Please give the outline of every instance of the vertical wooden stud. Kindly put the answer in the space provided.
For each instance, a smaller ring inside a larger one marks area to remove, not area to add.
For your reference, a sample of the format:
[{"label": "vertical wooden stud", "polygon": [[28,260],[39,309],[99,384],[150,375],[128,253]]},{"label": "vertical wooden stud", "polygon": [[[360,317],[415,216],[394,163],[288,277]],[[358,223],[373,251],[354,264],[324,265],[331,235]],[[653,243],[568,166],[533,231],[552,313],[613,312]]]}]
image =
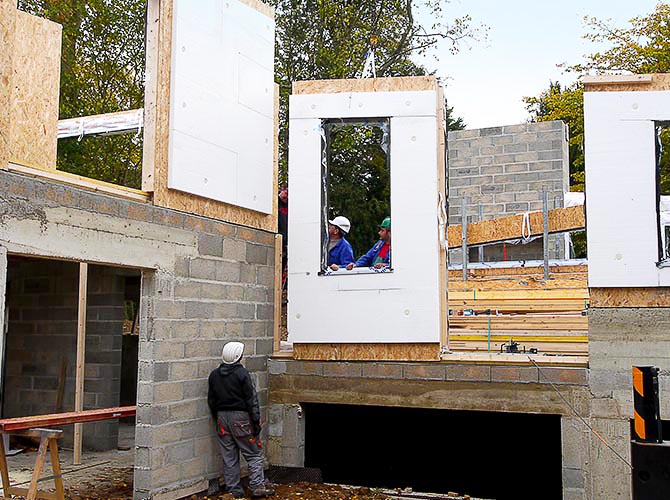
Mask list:
[{"label": "vertical wooden stud", "polygon": [[[84,262],[80,263],[78,317],[77,343],[76,364],[75,389],[75,411],[79,411],[83,410],[84,388],[85,348],[86,320],[87,294],[88,270],[88,264]],[[82,424],[77,422],[74,426],[74,456],[73,463],[76,465],[81,464],[82,440]]]},{"label": "vertical wooden stud", "polygon": [[282,252],[283,238],[281,234],[275,234],[275,252],[274,256],[275,260],[274,301],[274,315],[273,346],[273,351],[276,353],[281,350],[281,331],[282,305],[282,281],[283,277],[282,260]]}]

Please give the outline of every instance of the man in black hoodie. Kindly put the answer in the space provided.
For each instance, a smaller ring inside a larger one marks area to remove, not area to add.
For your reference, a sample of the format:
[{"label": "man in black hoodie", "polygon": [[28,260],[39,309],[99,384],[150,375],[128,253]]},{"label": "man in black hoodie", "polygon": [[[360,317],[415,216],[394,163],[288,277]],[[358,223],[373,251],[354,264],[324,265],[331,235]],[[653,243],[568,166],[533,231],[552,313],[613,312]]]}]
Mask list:
[{"label": "man in black hoodie", "polygon": [[240,362],[244,349],[244,344],[237,342],[228,342],[223,348],[221,365],[210,373],[209,379],[208,402],[212,414],[217,423],[217,434],[224,465],[224,478],[228,491],[236,498],[244,498],[244,491],[240,481],[240,466],[239,457],[240,451],[249,465],[249,483],[252,497],[263,497],[273,495],[275,491],[266,487],[263,468],[264,457],[260,434],[261,430],[259,405],[255,388],[248,372]]}]

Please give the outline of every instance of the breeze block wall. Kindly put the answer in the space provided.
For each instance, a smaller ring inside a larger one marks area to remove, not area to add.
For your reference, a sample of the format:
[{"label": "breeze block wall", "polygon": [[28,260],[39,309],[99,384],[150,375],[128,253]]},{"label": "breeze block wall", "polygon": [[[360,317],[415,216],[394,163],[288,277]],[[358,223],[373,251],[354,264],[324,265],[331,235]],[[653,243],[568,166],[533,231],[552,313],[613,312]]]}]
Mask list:
[{"label": "breeze block wall", "polygon": [[[209,373],[219,365],[223,345],[229,340],[240,340],[246,345],[244,363],[251,373],[258,392],[263,419],[267,421],[267,360],[273,346],[274,260],[275,234],[154,206],[147,203],[101,194],[0,170],[0,245],[11,258],[19,256],[89,262],[139,269],[142,276],[140,304],[134,489],[136,498],[178,499],[206,490],[210,481],[220,478],[222,467],[215,434],[215,425],[207,406],[207,380]],[[11,330],[11,323],[8,338],[20,334]],[[8,394],[16,389],[6,384]]]},{"label": "breeze block wall", "polygon": [[[478,206],[482,206],[483,220],[519,214],[529,211],[543,210],[542,191],[548,191],[549,209],[563,207],[564,192],[569,191],[569,158],[567,125],[560,120],[448,132],[448,153],[449,225],[461,224],[462,199],[466,199],[466,208],[469,222],[478,222]],[[538,239],[526,245],[507,245],[508,260],[527,259],[543,259],[542,240]],[[502,244],[485,247],[485,261],[502,260]],[[563,257],[559,252],[561,237],[551,236],[550,258]],[[461,250],[457,249],[449,252],[450,263],[457,264],[461,262]],[[471,250],[470,254],[473,258],[477,254]]]}]

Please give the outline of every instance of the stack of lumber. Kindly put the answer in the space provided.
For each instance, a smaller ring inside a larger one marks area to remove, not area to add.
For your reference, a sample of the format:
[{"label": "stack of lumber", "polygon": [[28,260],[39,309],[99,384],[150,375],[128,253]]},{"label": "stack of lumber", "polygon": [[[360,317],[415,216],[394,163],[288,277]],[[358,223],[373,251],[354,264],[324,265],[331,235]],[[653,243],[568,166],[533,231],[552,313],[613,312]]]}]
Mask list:
[{"label": "stack of lumber", "polygon": [[588,351],[587,332],[588,326],[586,312],[589,302],[586,265],[551,267],[549,280],[544,280],[542,268],[495,268],[470,270],[468,280],[463,281],[461,271],[449,271],[449,347],[451,351],[483,351],[500,352],[501,346],[513,340],[518,343],[521,350],[535,348],[542,354],[586,355]]}]

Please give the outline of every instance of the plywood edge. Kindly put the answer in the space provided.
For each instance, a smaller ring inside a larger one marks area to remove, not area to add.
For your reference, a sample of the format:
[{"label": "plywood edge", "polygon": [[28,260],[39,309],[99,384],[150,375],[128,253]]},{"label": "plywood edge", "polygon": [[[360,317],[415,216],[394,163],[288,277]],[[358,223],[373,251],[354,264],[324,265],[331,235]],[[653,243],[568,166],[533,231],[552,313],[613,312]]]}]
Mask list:
[{"label": "plywood edge", "polygon": [[239,0],[242,4],[246,5],[259,12],[274,20],[275,18],[275,11],[274,7],[259,0]]},{"label": "plywood edge", "polygon": [[341,343],[311,343],[297,344],[293,344],[294,359],[299,360],[340,361],[438,361],[440,354],[440,343],[371,343],[367,344]]},{"label": "plywood edge", "polygon": [[666,73],[659,73],[655,74],[617,75],[605,75],[585,76],[583,80],[585,92],[612,92],[635,91],[665,91],[670,90],[670,74]]},{"label": "plywood edge", "polygon": [[357,92],[381,92],[404,91],[438,91],[438,85],[436,77],[432,76],[418,76],[414,77],[399,77],[377,78],[353,79],[315,80],[293,82],[292,91],[293,95],[304,94],[323,94]]},{"label": "plywood edge", "polygon": [[[523,214],[511,216],[487,220],[468,224],[467,231],[467,245],[499,242],[511,239],[522,238]],[[549,210],[549,233],[554,233],[584,229],[586,224],[584,209],[583,205]],[[530,237],[543,234],[543,213],[539,211],[529,212],[530,230]],[[448,242],[449,248],[461,248],[461,225],[451,225],[448,229]]]},{"label": "plywood edge", "polygon": [[91,191],[103,193],[135,201],[146,202],[150,202],[150,194],[146,192],[93,179],[66,172],[39,167],[22,165],[11,161],[8,166],[9,171],[33,177],[69,185],[75,187]]},{"label": "plywood edge", "polygon": [[639,288],[590,288],[590,303],[592,308],[651,308],[670,307],[670,287],[641,287]]}]

